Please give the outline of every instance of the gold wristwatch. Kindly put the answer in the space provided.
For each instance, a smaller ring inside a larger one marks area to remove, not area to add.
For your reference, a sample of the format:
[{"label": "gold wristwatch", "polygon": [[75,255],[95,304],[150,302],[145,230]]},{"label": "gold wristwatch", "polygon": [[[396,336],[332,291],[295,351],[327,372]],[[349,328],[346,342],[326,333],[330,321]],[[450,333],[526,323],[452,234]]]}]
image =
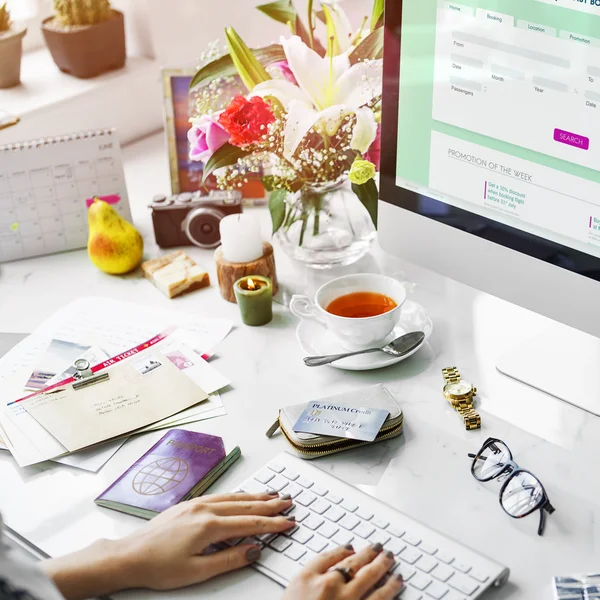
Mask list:
[{"label": "gold wristwatch", "polygon": [[450,367],[442,370],[443,376],[446,383],[443,390],[444,396],[463,418],[467,430],[477,429],[481,427],[481,417],[474,409],[474,398],[477,392],[476,388],[470,383],[461,379],[460,373],[456,367]]}]

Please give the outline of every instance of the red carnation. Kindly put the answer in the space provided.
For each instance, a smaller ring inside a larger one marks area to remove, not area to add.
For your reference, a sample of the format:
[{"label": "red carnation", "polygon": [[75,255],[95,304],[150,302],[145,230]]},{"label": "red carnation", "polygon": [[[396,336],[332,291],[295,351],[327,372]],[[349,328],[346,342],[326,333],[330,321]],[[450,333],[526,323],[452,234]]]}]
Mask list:
[{"label": "red carnation", "polygon": [[268,132],[268,126],[276,120],[270,107],[261,97],[254,97],[248,99],[241,95],[235,97],[227,109],[219,116],[219,123],[231,136],[230,144],[240,147],[263,140]]}]

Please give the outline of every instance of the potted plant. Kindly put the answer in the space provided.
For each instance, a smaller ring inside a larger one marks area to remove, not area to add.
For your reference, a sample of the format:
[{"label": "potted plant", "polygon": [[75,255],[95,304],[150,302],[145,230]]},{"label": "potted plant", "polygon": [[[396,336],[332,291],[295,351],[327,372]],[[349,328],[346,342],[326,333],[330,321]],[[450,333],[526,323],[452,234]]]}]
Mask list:
[{"label": "potted plant", "polygon": [[55,15],[44,20],[42,24],[42,31],[47,45],[57,66],[60,70],[79,78],[87,78],[94,77],[110,70],[122,68],[126,60],[124,15],[111,7],[109,0],[54,0]]},{"label": "potted plant", "polygon": [[0,6],[0,88],[7,88],[15,86],[20,83],[20,77],[22,50],[22,39],[27,31],[25,27],[18,27],[12,24],[10,18],[6,3]]}]

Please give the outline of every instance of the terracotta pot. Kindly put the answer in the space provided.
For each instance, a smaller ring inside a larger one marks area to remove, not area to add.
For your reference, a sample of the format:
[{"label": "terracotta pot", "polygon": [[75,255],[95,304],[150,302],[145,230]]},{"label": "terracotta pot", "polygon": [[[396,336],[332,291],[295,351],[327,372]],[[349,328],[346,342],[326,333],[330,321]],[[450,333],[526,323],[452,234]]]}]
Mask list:
[{"label": "terracotta pot", "polygon": [[15,86],[20,83],[21,62],[22,54],[22,39],[26,33],[26,27],[19,29],[12,29],[4,33],[0,33],[0,88],[7,88]]},{"label": "terracotta pot", "polygon": [[56,29],[48,25],[55,17],[46,18],[42,24],[42,31],[47,45],[58,68],[62,71],[79,78],[87,78],[94,77],[108,71],[121,68],[125,65],[126,55],[124,14],[113,9],[114,18],[95,25],[77,27],[71,30]]}]

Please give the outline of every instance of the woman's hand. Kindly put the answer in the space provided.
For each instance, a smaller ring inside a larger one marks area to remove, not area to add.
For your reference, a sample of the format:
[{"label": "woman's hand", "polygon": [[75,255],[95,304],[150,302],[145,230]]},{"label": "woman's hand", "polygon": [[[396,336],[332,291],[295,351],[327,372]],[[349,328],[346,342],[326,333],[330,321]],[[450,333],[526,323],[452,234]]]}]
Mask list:
[{"label": "woman's hand", "polygon": [[[291,582],[284,595],[282,600],[360,600],[366,597],[370,600],[391,600],[403,589],[403,579],[399,576],[387,574],[394,564],[394,558],[391,553],[383,552],[380,543],[355,553],[351,546],[341,547],[314,560]],[[346,569],[346,575],[335,569]]]},{"label": "woman's hand", "polygon": [[78,553],[62,558],[47,561],[43,566],[67,600],[100,596],[124,589],[143,588],[162,590],[177,588],[201,582],[223,573],[241,568],[255,562],[261,556],[259,547],[249,542],[207,555],[202,555],[210,545],[232,539],[270,533],[279,533],[295,527],[295,519],[279,515],[293,504],[289,495],[267,494],[254,495],[238,493],[228,495],[208,496],[176,505],[153,519],[132,535],[117,541],[101,541]]}]

